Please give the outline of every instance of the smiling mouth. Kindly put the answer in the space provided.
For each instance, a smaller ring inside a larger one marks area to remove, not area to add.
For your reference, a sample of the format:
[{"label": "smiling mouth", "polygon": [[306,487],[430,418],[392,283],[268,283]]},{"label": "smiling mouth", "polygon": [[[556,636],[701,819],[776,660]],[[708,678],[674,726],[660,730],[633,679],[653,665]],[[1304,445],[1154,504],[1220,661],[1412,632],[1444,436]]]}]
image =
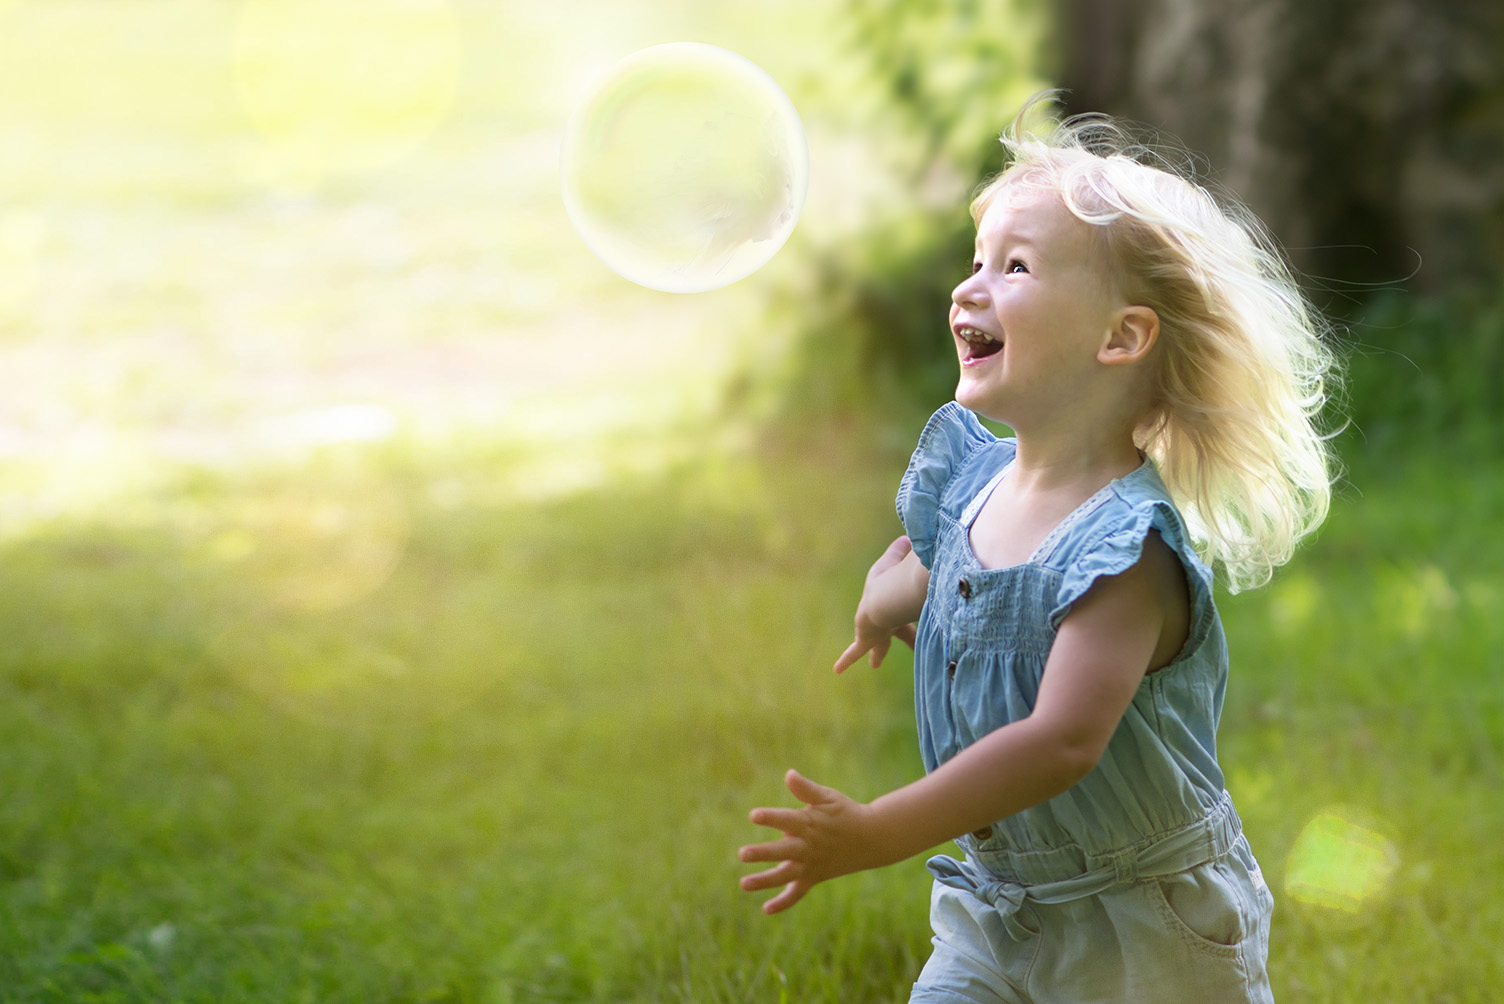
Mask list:
[{"label": "smiling mouth", "polygon": [[1002,340],[972,327],[963,326],[956,329],[955,333],[963,342],[965,346],[964,363],[970,364],[995,355],[1003,348]]}]

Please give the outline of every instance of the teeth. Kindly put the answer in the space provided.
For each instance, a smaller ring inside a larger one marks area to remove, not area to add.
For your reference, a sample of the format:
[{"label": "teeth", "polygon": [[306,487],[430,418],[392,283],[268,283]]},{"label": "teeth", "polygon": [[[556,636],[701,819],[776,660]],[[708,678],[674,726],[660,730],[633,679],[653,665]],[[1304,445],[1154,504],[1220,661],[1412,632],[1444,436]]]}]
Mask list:
[{"label": "teeth", "polygon": [[958,335],[967,341],[978,342],[992,342],[1000,340],[988,334],[980,331],[974,328],[964,326],[956,330]]}]

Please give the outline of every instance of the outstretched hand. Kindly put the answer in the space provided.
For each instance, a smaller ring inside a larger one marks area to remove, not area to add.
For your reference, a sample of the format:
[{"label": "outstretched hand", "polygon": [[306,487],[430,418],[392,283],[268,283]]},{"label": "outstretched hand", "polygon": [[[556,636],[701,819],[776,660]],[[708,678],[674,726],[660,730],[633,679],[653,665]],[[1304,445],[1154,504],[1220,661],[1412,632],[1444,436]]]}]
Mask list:
[{"label": "outstretched hand", "polygon": [[800,809],[756,808],[749,815],[753,823],[782,831],[784,839],[742,847],[739,851],[740,862],[779,862],[776,867],[741,878],[740,888],[748,893],[783,885],[783,891],[763,904],[763,911],[771,916],[796,904],[815,884],[845,874],[889,863],[881,853],[871,808],[848,797],[834,789],[810,781],[791,768],[785,776],[787,787],[806,806]]},{"label": "outstretched hand", "polygon": [[897,638],[913,650],[916,634],[915,624],[909,623],[890,628],[876,622],[868,612],[868,602],[874,592],[873,585],[884,573],[897,566],[913,551],[908,536],[900,536],[892,542],[872,566],[866,576],[863,597],[855,618],[855,639],[837,659],[833,668],[838,674],[856,663],[864,654],[868,656],[869,666],[880,667],[890,648],[892,639]]}]

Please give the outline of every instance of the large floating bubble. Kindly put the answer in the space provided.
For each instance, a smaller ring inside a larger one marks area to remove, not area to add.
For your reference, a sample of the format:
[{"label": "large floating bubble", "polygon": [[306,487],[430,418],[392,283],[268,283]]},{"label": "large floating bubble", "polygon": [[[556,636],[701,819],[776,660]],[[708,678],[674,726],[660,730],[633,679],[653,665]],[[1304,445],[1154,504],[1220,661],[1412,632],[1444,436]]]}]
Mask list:
[{"label": "large floating bubble", "polygon": [[739,54],[701,43],[671,43],[646,48],[622,60],[602,77],[568,119],[561,155],[561,191],[572,223],[590,250],[616,273],[643,286],[669,292],[700,292],[728,285],[759,269],[781,248],[795,227],[808,187],[808,152],[801,123],[791,101],[768,74]]}]

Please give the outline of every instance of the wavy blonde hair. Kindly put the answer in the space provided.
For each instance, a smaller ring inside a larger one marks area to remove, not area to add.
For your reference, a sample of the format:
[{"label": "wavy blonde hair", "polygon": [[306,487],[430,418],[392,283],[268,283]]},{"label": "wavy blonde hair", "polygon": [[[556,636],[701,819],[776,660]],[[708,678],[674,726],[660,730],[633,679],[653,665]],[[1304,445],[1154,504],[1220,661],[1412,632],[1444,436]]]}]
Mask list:
[{"label": "wavy blonde hair", "polygon": [[1222,566],[1231,591],[1262,585],[1327,515],[1335,466],[1329,439],[1317,426],[1335,370],[1335,358],[1324,342],[1327,326],[1306,303],[1281,253],[1261,223],[1242,204],[1195,181],[1188,158],[1165,152],[1164,143],[1137,141],[1123,125],[1103,115],[1080,115],[1057,122],[1043,139],[1023,129],[1024,118],[1045,95],[1032,98],[1001,138],[1011,163],[979,190],[970,207],[977,223],[1002,190],[1022,184],[1057,193],[1070,212],[1090,226],[1118,291],[1128,302],[1156,310],[1160,324],[1153,404],[1135,432],[1135,441],[1155,462],[1206,562]]}]

